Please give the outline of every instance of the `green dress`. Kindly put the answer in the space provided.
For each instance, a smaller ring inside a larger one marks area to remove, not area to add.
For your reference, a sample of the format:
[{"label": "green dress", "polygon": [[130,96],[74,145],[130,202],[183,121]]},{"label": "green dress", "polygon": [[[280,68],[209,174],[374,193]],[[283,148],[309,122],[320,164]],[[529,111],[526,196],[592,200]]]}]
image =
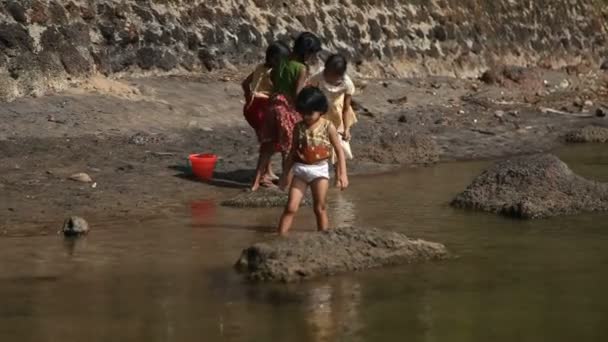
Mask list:
[{"label": "green dress", "polygon": [[285,95],[289,100],[294,100],[296,96],[298,81],[301,73],[306,67],[305,65],[299,62],[291,60],[283,60],[279,66],[277,72],[274,72],[272,76],[273,88],[273,93]]}]

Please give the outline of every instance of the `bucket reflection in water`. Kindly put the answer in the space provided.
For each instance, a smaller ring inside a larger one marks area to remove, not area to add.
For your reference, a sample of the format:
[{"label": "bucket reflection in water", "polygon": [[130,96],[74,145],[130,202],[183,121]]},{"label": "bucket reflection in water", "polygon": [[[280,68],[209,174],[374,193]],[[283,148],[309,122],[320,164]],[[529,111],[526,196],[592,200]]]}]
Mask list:
[{"label": "bucket reflection in water", "polygon": [[211,224],[215,222],[216,214],[216,203],[212,200],[202,200],[198,201],[192,202],[190,206],[191,208],[192,226],[206,226]]}]

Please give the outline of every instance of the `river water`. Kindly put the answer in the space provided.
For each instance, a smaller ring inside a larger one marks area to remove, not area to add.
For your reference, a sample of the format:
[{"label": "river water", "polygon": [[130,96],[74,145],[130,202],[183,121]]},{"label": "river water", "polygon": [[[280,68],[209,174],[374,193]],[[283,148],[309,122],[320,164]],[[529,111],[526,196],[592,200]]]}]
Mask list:
[{"label": "river water", "polygon": [[[590,214],[529,222],[451,209],[447,202],[487,165],[486,162],[445,164],[370,177],[352,178],[352,187],[344,193],[331,192],[331,218],[335,225],[374,226],[403,232],[407,235],[445,243],[458,258],[444,262],[388,268],[292,285],[254,285],[246,283],[230,268],[245,246],[269,238],[281,209],[251,210],[223,208],[212,201],[204,200],[164,210],[145,220],[128,222],[93,221],[94,231],[88,238],[69,243],[57,236],[0,238],[0,341],[404,341],[603,341],[608,337],[608,214]],[[603,146],[583,146],[560,151],[560,155],[579,175],[608,182],[608,153]],[[295,232],[314,228],[314,218],[309,209],[302,209],[295,226]]]}]

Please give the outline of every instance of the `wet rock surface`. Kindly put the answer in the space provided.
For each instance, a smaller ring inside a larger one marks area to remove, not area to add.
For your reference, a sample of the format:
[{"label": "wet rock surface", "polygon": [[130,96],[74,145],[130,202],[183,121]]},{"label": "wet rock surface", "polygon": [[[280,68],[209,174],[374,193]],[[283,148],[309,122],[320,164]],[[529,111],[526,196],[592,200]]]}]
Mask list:
[{"label": "wet rock surface", "polygon": [[486,170],[482,174],[475,178],[471,185],[454,199],[451,204],[456,207],[480,210],[523,219],[534,219],[562,215],[576,214],[583,212],[603,211],[608,210],[608,185],[586,179],[575,174],[567,165],[554,155],[548,154],[539,154],[514,158],[497,163]]},{"label": "wet rock surface", "polygon": [[322,232],[295,234],[287,238],[279,238],[275,240],[256,244],[244,250],[236,265],[237,270],[245,274],[249,280],[260,281],[294,282],[351,271],[356,271],[388,265],[407,264],[417,262],[446,259],[448,255],[447,250],[443,244],[411,239],[402,234],[378,229],[346,228],[340,228]]},{"label": "wet rock surface", "polygon": [[572,131],[567,134],[565,138],[567,142],[572,143],[604,143],[608,142],[608,127],[594,126],[587,126]]}]

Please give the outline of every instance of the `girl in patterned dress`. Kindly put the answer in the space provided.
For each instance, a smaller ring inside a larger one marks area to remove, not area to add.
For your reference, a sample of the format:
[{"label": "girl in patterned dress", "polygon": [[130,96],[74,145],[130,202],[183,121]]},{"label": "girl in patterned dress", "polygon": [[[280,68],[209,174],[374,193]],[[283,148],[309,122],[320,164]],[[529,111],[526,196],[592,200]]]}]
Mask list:
[{"label": "girl in patterned dress", "polygon": [[326,231],[329,227],[326,207],[327,193],[329,186],[329,160],[334,149],[337,157],[337,185],[342,191],[348,187],[348,179],[344,152],[341,147],[337,130],[334,125],[323,116],[329,109],[328,100],[321,90],[315,87],[307,87],[298,94],[295,106],[304,119],[295,126],[291,150],[284,165],[285,169],[280,182],[282,188],[286,187],[292,177],[288,202],[281,217],[278,229],[279,234],[286,235],[290,229],[306,190],[310,186],[313,197],[313,203],[317,224],[318,231]]}]

